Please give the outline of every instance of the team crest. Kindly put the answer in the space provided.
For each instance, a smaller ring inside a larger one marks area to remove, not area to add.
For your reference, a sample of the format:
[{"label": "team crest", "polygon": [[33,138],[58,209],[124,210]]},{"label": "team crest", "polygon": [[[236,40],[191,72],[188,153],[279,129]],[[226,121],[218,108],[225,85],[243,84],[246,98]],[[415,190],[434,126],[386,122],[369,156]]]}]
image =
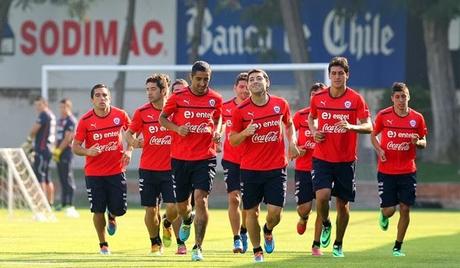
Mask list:
[{"label": "team crest", "polygon": [[115,125],[119,125],[120,123],[120,118],[116,117],[113,119],[113,121]]},{"label": "team crest", "polygon": [[411,127],[415,127],[416,125],[416,121],[414,120],[410,120],[409,123]]},{"label": "team crest", "polygon": [[347,108],[347,109],[351,107],[351,102],[349,101],[345,101],[344,104],[345,108]]},{"label": "team crest", "polygon": [[215,105],[215,100],[214,99],[210,99],[209,101],[209,105],[212,107],[216,106]]},{"label": "team crest", "polygon": [[278,106],[274,106],[274,108],[273,108],[275,113],[279,113],[280,111],[280,107]]}]

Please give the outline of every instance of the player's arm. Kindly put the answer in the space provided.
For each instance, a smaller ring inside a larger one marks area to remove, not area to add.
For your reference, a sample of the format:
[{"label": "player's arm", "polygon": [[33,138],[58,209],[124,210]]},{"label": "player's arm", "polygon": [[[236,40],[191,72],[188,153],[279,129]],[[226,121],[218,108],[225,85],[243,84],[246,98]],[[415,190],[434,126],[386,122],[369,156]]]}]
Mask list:
[{"label": "player's arm", "polygon": [[126,146],[123,152],[122,161],[123,168],[124,167],[126,167],[130,162],[132,155],[133,147],[129,142],[127,138],[127,133],[129,130],[125,131],[124,132],[123,138],[126,145]]},{"label": "player's arm", "polygon": [[188,133],[189,132],[187,127],[185,126],[179,126],[174,123],[170,120],[168,119],[169,115],[164,112],[161,112],[159,119],[159,124],[169,130],[173,131],[177,133],[181,136],[186,136]]},{"label": "player's arm", "polygon": [[101,151],[96,143],[91,147],[87,149],[82,146],[83,142],[81,141],[74,140],[72,144],[72,152],[77,155],[82,156],[93,156],[93,157],[98,155],[102,152]]},{"label": "player's arm", "polygon": [[142,148],[143,146],[144,141],[142,137],[141,139],[133,130],[130,129],[125,132],[125,138],[128,143],[128,144],[134,148]]},{"label": "player's arm", "polygon": [[377,135],[380,134],[375,132],[375,131],[372,131],[370,135],[371,142],[379,158],[382,162],[386,161],[385,151],[383,149],[380,145],[380,141],[378,140]]},{"label": "player's arm", "polygon": [[300,154],[299,150],[297,147],[297,140],[295,128],[293,123],[291,119],[289,119],[287,123],[285,125],[285,130],[286,139],[288,140],[289,154],[289,158],[292,159],[297,158]]},{"label": "player's arm", "polygon": [[318,131],[316,120],[311,113],[310,113],[308,117],[308,125],[311,132],[313,136],[315,142],[319,143],[323,141],[324,141],[325,137],[324,133],[323,133],[320,131]]},{"label": "player's arm", "polygon": [[232,127],[232,130],[229,137],[229,141],[232,146],[237,146],[241,144],[246,138],[253,135],[254,134],[257,127],[256,124],[253,124],[253,120],[251,120],[251,121],[246,128],[239,132],[234,131]]},{"label": "player's arm", "polygon": [[29,137],[31,141],[37,134],[41,127],[41,125],[42,124],[35,122],[30,131],[29,134],[28,139]]},{"label": "player's arm", "polygon": [[224,130],[224,124],[222,124],[222,116],[217,117],[219,118],[213,118],[213,122],[216,127],[215,129],[216,129],[213,135],[213,140],[215,143],[219,143],[221,142],[221,138]]},{"label": "player's arm", "polygon": [[424,136],[420,138],[418,134],[415,134],[412,138],[411,142],[416,145],[417,148],[420,149],[425,149],[427,144],[426,137]]},{"label": "player's arm", "polygon": [[348,121],[344,120],[338,122],[335,124],[347,130],[356,132],[362,134],[370,134],[372,131],[372,125],[370,117],[368,117],[364,119],[360,119],[358,124],[350,124]]}]

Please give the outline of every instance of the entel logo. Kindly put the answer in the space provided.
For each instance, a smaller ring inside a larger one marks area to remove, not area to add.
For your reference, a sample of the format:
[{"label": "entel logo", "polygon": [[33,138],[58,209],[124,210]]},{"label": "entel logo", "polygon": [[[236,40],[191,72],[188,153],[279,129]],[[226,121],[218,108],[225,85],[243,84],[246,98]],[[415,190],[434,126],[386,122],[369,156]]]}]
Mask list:
[{"label": "entel logo", "polygon": [[97,141],[102,139],[103,137],[103,135],[99,133],[94,133],[93,136],[93,140]]},{"label": "entel logo", "polygon": [[387,137],[390,138],[395,138],[397,135],[398,134],[394,131],[389,130],[387,133]]}]

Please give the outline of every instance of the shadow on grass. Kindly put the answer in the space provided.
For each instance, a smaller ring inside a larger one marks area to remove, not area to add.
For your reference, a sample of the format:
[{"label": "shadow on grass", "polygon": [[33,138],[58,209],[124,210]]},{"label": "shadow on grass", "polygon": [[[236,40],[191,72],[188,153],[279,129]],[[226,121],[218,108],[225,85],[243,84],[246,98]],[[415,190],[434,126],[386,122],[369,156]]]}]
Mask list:
[{"label": "shadow on grass", "polygon": [[[332,244],[329,246],[328,251],[321,257],[312,257],[309,252],[288,252],[288,254],[297,255],[292,258],[286,259],[281,256],[277,256],[276,251],[272,254],[268,254],[264,253],[265,261],[262,267],[418,267],[441,267],[445,268],[450,267],[459,267],[460,258],[459,251],[460,232],[452,235],[427,237],[404,241],[403,250],[406,254],[406,257],[393,257],[392,252],[393,242],[383,246],[362,251],[347,252],[345,247],[344,250],[345,258],[333,258],[330,252]],[[234,266],[237,267],[254,267],[259,265],[253,262],[253,264]]]}]

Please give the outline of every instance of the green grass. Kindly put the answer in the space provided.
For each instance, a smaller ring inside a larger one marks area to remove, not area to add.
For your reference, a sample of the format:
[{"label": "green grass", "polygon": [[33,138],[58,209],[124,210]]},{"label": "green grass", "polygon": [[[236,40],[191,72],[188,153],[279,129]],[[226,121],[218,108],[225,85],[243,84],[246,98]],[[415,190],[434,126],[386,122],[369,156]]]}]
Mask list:
[{"label": "green grass", "polygon": [[[98,251],[98,243],[89,212],[80,209],[81,219],[66,219],[62,211],[57,213],[58,223],[40,223],[30,220],[31,214],[22,210],[9,219],[6,210],[0,210],[0,267],[138,267],[142,266],[157,267],[237,267],[254,266],[251,253],[236,255],[232,253],[232,238],[225,210],[212,210],[203,249],[205,258],[204,262],[192,263],[189,254],[185,256],[174,255],[175,245],[165,250],[164,256],[154,257],[147,254],[150,242],[143,221],[143,209],[130,209],[128,214],[118,219],[119,229],[114,237],[109,237],[109,242],[112,252],[112,256],[99,256]],[[265,267],[345,267],[458,267],[459,259],[460,226],[458,222],[460,218],[460,212],[436,211],[421,211],[415,210],[412,214],[411,223],[403,247],[406,257],[400,258],[392,257],[391,252],[396,232],[397,215],[390,220],[390,229],[386,232],[381,232],[377,224],[377,211],[352,211],[349,227],[344,242],[345,259],[331,258],[331,246],[324,250],[325,256],[319,258],[311,256],[310,249],[312,238],[311,221],[304,236],[297,235],[295,229],[297,218],[295,211],[285,211],[280,225],[275,228],[276,249],[272,255],[265,254]],[[190,249],[193,242],[193,234],[187,244]],[[265,212],[261,212],[261,220],[265,216]],[[330,214],[334,219],[336,214]]]}]

